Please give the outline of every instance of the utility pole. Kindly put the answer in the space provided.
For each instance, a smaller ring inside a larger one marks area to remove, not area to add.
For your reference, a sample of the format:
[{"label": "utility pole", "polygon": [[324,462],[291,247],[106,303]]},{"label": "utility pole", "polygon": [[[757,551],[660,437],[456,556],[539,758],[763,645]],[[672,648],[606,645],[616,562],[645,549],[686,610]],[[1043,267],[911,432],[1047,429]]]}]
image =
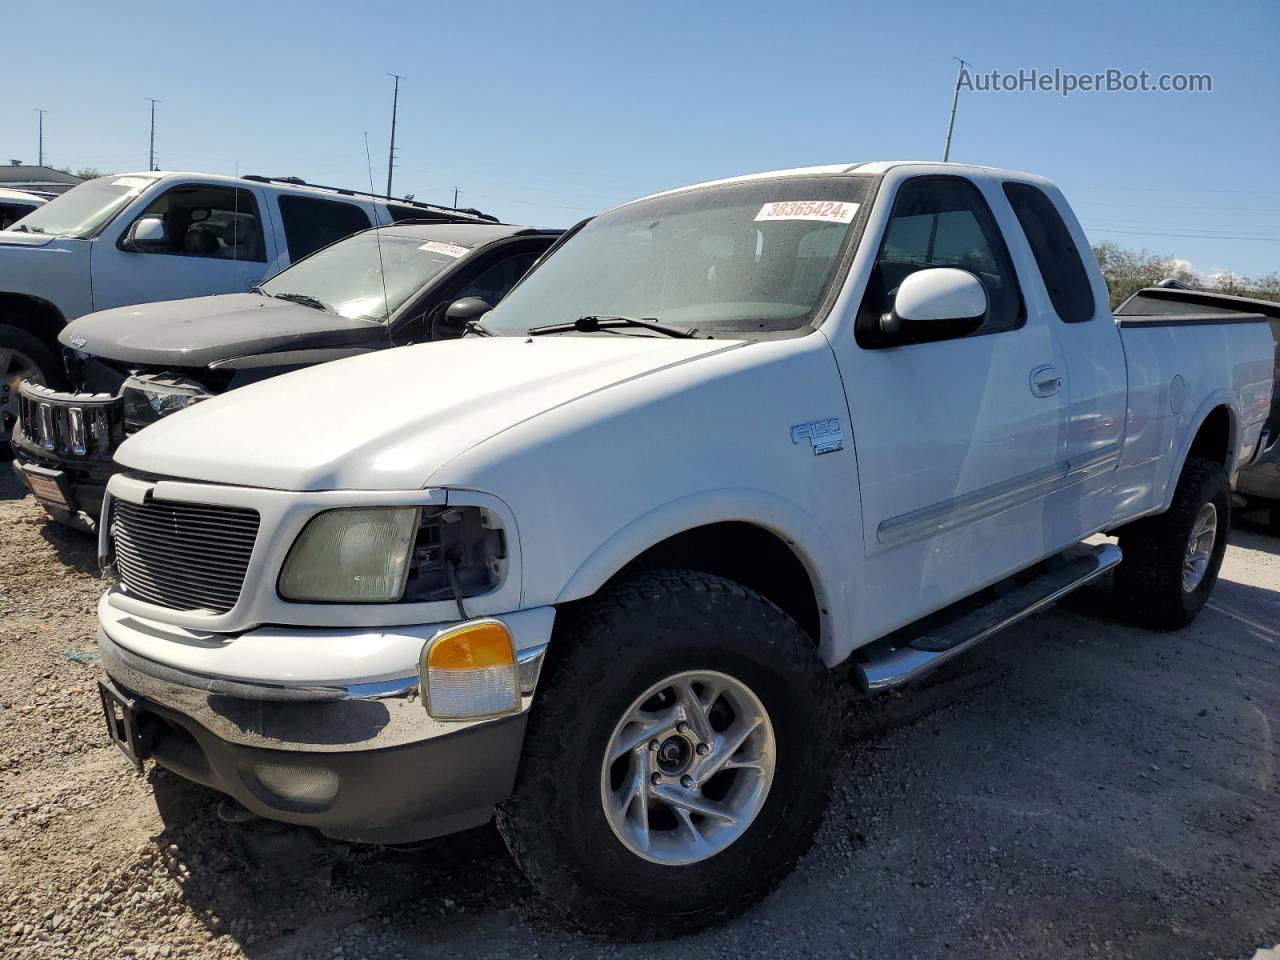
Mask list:
[{"label": "utility pole", "polygon": [[960,89],[965,67],[971,65],[957,57],[952,57],[959,61],[959,66],[951,109],[944,151],[943,162],[948,161]]},{"label": "utility pole", "polygon": [[454,189],[453,207],[456,209],[458,205],[459,193],[459,189],[456,185]]},{"label": "utility pole", "polygon": [[158,169],[157,160],[155,152],[155,106],[159,101],[153,98],[145,98],[151,103],[150,112],[151,117],[150,126],[150,140],[149,161],[148,170],[154,171]]},{"label": "utility pole", "polygon": [[387,178],[386,195],[391,197],[392,185],[392,178],[395,156],[395,138],[398,101],[398,89],[399,81],[405,78],[400,75],[388,74],[393,77],[395,82],[393,94],[393,107],[392,116]]},{"label": "utility pole", "polygon": [[44,167],[43,138],[43,118],[47,110],[36,108],[35,112],[38,114],[38,166]]}]

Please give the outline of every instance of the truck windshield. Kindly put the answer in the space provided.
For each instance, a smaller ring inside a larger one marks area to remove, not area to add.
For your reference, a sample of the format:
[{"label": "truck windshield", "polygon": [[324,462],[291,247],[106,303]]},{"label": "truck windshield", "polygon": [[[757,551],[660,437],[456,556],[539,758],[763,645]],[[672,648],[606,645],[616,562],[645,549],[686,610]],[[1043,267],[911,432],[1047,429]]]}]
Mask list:
[{"label": "truck windshield", "polygon": [[80,238],[88,238],[95,235],[125,206],[143,190],[150,186],[156,178],[148,175],[102,177],[79,184],[26,216],[13,228],[34,233]]},{"label": "truck windshield", "polygon": [[[709,333],[728,332],[749,336],[797,330],[814,321],[843,256],[858,229],[857,214],[872,181],[867,176],[789,176],[714,186],[633,202],[597,217],[568,240],[483,319],[484,328],[497,334],[518,335],[540,326],[569,323],[586,315],[639,317]],[[639,327],[584,335],[647,334]]]},{"label": "truck windshield", "polygon": [[376,230],[368,230],[334,243],[281,272],[259,288],[268,295],[291,299],[309,298],[348,318],[384,321],[426,283],[470,252],[468,247],[445,241],[394,233],[395,228],[381,229],[380,248]]}]

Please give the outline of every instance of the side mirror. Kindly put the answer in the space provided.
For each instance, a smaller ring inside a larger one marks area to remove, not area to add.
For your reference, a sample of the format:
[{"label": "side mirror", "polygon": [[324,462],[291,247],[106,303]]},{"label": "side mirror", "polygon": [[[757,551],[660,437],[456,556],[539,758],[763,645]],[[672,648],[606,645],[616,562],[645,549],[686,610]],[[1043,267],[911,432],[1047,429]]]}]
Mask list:
[{"label": "side mirror", "polygon": [[123,245],[126,249],[138,252],[145,252],[166,249],[168,244],[167,230],[162,218],[149,216],[140,218],[132,224],[127,233]]},{"label": "side mirror", "polygon": [[986,291],[979,279],[969,271],[948,267],[934,267],[920,270],[907,276],[899,286],[892,310],[880,317],[880,333],[893,342],[920,343],[966,336],[977,331],[986,318],[989,307]]},{"label": "side mirror", "polygon": [[460,336],[469,322],[478,320],[493,308],[490,304],[478,297],[467,297],[456,300],[450,304],[443,316],[437,318],[432,331],[432,339],[456,338]]}]

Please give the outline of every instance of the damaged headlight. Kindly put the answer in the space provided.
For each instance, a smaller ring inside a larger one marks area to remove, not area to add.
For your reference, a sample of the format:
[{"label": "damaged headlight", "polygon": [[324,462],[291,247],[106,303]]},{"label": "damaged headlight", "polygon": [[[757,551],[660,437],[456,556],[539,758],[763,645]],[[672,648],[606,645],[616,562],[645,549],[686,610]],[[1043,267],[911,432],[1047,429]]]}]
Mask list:
[{"label": "damaged headlight", "polygon": [[207,398],[209,394],[202,386],[185,378],[154,376],[134,376],[126,380],[121,394],[126,431],[131,433],[162,418]]},{"label": "damaged headlight", "polygon": [[492,512],[478,507],[377,507],[330,510],[313,517],[293,545],[280,575],[278,589],[283,599],[300,602],[432,602],[476,596],[496,588],[505,573],[507,557],[505,536]]}]

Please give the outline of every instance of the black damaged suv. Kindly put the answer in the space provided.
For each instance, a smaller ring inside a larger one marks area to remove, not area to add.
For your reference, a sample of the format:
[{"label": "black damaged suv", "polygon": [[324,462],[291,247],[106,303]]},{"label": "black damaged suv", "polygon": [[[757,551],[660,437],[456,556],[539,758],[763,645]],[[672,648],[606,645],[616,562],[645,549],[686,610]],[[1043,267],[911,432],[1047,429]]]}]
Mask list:
[{"label": "black damaged suv", "polygon": [[362,231],[321,249],[248,292],[136,305],[89,314],[70,323],[60,332],[72,391],[60,391],[26,381],[20,386],[19,420],[13,434],[14,468],[56,521],[84,531],[94,531],[107,479],[115,470],[111,455],[125,437],[164,416],[229,389],[295,369],[364,352],[460,335],[467,309],[447,313],[453,301],[473,297],[495,306],[562,232],[499,224],[401,224]]}]

